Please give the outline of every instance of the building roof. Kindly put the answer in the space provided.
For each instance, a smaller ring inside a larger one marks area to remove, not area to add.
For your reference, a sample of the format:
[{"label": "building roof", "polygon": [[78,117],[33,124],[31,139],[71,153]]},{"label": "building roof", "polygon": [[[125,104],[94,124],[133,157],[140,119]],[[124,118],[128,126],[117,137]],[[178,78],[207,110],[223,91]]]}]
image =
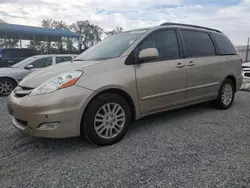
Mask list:
[{"label": "building roof", "polygon": [[50,40],[55,41],[60,37],[66,37],[79,38],[80,36],[79,34],[69,31],[70,30],[54,29],[46,28],[29,26],[12,24],[7,24],[1,23],[0,26],[0,38],[10,37],[12,38],[16,37],[18,38],[21,36],[22,39],[27,40],[32,40],[35,34],[35,38],[39,40],[44,40],[47,36]]}]

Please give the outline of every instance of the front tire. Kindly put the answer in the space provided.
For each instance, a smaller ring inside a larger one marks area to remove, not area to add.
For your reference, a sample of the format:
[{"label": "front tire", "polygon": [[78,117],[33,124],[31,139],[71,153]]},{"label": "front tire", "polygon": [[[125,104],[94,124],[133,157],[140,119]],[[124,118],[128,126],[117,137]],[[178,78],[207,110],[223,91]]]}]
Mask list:
[{"label": "front tire", "polygon": [[117,94],[113,93],[105,93],[98,96],[90,103],[85,112],[83,117],[82,126],[82,130],[85,137],[89,142],[102,146],[106,145],[110,145],[115,143],[122,139],[126,133],[131,123],[131,111],[129,106],[127,102],[124,98]]},{"label": "front tire", "polygon": [[235,94],[235,84],[229,79],[225,79],[222,84],[219,91],[217,98],[214,102],[213,100],[214,105],[216,108],[224,110],[230,108],[232,105],[234,100]]},{"label": "front tire", "polygon": [[16,86],[16,83],[12,80],[8,78],[0,78],[0,96],[7,96],[13,91]]}]

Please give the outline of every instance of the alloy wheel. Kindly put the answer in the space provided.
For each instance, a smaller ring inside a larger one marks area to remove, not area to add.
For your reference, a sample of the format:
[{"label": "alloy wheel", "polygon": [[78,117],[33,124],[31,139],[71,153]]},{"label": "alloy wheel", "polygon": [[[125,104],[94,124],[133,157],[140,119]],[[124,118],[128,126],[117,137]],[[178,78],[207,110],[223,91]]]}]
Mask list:
[{"label": "alloy wheel", "polygon": [[125,116],[125,112],[124,110],[119,104],[115,103],[108,103],[104,105],[97,111],[97,112],[95,116],[94,123],[94,127],[97,134],[102,138],[106,139],[110,139],[116,137],[122,130],[125,124],[126,119]]},{"label": "alloy wheel", "polygon": [[0,81],[0,95],[7,95],[11,93],[14,88],[13,84],[11,82],[7,80],[2,80],[4,81]]},{"label": "alloy wheel", "polygon": [[221,94],[223,104],[225,105],[229,105],[231,102],[233,98],[233,89],[231,85],[227,83],[227,84],[224,85],[222,89],[222,96]]}]

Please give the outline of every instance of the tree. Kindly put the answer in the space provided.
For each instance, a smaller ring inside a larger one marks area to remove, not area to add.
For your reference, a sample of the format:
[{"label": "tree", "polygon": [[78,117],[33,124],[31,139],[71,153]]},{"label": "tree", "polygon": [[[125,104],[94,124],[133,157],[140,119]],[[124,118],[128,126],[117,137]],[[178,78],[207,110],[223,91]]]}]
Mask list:
[{"label": "tree", "polygon": [[52,26],[53,20],[51,19],[45,19],[41,21],[41,23],[42,27],[47,28],[52,28]]},{"label": "tree", "polygon": [[65,22],[61,21],[54,20],[53,22],[52,20],[51,27],[51,28],[56,29],[69,30],[69,28],[67,24]]},{"label": "tree", "polygon": [[[49,51],[49,53],[58,53],[58,51],[67,53],[67,50],[64,50],[64,45],[67,41],[67,44],[70,44],[65,38],[59,37],[58,36],[58,40],[53,42],[48,40],[49,41],[38,42],[40,41],[30,41],[30,43],[26,46],[30,47],[35,48],[43,53],[46,53],[48,49]],[[51,19],[49,19],[48,18],[41,21],[41,23],[42,27],[46,28],[59,29],[65,30],[69,30],[68,25],[64,22]],[[71,39],[68,40],[71,41]],[[68,45],[67,46],[68,48]]]},{"label": "tree", "polygon": [[[61,21],[54,20],[53,22],[52,20],[51,27],[51,28],[55,29],[68,30],[69,30],[68,26],[65,22]],[[64,38],[60,38],[62,37],[58,38],[58,41],[54,43],[54,46],[59,49],[60,52],[63,52],[64,45],[65,43],[69,43],[70,39],[68,39],[68,41],[66,39]],[[68,48],[68,45],[67,46]]]},{"label": "tree", "polygon": [[[49,41],[39,41],[39,42],[31,40],[29,44],[26,46],[32,48],[39,50],[42,53],[51,52],[51,42]],[[47,28],[52,28],[52,26],[53,20],[51,19],[45,19],[41,21],[41,23],[42,27]]]},{"label": "tree", "polygon": [[[100,41],[101,41],[101,37],[103,33],[104,32],[102,28],[97,25],[90,24],[89,21],[85,20],[87,21],[78,21],[75,23],[71,24],[70,29],[76,33],[80,34],[82,36],[79,40],[78,38],[79,48],[81,50],[86,50],[86,49]],[[84,48],[82,49],[82,44]]]},{"label": "tree", "polygon": [[46,52],[46,44],[44,42],[36,40],[35,41],[31,40],[26,46],[28,48],[36,49],[38,51],[42,54]]},{"label": "tree", "polygon": [[116,29],[113,29],[115,30],[105,32],[106,36],[108,37],[122,32],[123,30],[123,28],[121,27],[116,27]]},{"label": "tree", "polygon": [[[4,38],[0,38],[0,48],[14,48],[18,46],[19,39],[14,39],[9,36],[9,37]],[[0,19],[0,23],[3,23],[7,24],[4,20]]]}]

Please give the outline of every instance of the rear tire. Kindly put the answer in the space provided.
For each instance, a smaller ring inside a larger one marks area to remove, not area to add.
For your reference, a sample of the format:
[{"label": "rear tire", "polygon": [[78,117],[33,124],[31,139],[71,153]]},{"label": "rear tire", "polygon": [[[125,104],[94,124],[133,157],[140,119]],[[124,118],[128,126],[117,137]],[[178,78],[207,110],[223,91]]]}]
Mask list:
[{"label": "rear tire", "polygon": [[0,78],[0,96],[7,96],[13,91],[17,84],[12,80],[9,78]]},{"label": "rear tire", "polygon": [[88,141],[97,145],[101,146],[114,144],[122,139],[126,133],[131,123],[131,110],[127,102],[124,98],[117,94],[113,93],[105,93],[100,95],[93,99],[87,108],[83,116],[82,124],[82,128],[83,134]]},{"label": "rear tire", "polygon": [[219,109],[223,110],[227,109],[231,107],[233,103],[235,95],[235,86],[231,79],[225,79],[222,83],[216,100],[213,101],[214,106]]}]

